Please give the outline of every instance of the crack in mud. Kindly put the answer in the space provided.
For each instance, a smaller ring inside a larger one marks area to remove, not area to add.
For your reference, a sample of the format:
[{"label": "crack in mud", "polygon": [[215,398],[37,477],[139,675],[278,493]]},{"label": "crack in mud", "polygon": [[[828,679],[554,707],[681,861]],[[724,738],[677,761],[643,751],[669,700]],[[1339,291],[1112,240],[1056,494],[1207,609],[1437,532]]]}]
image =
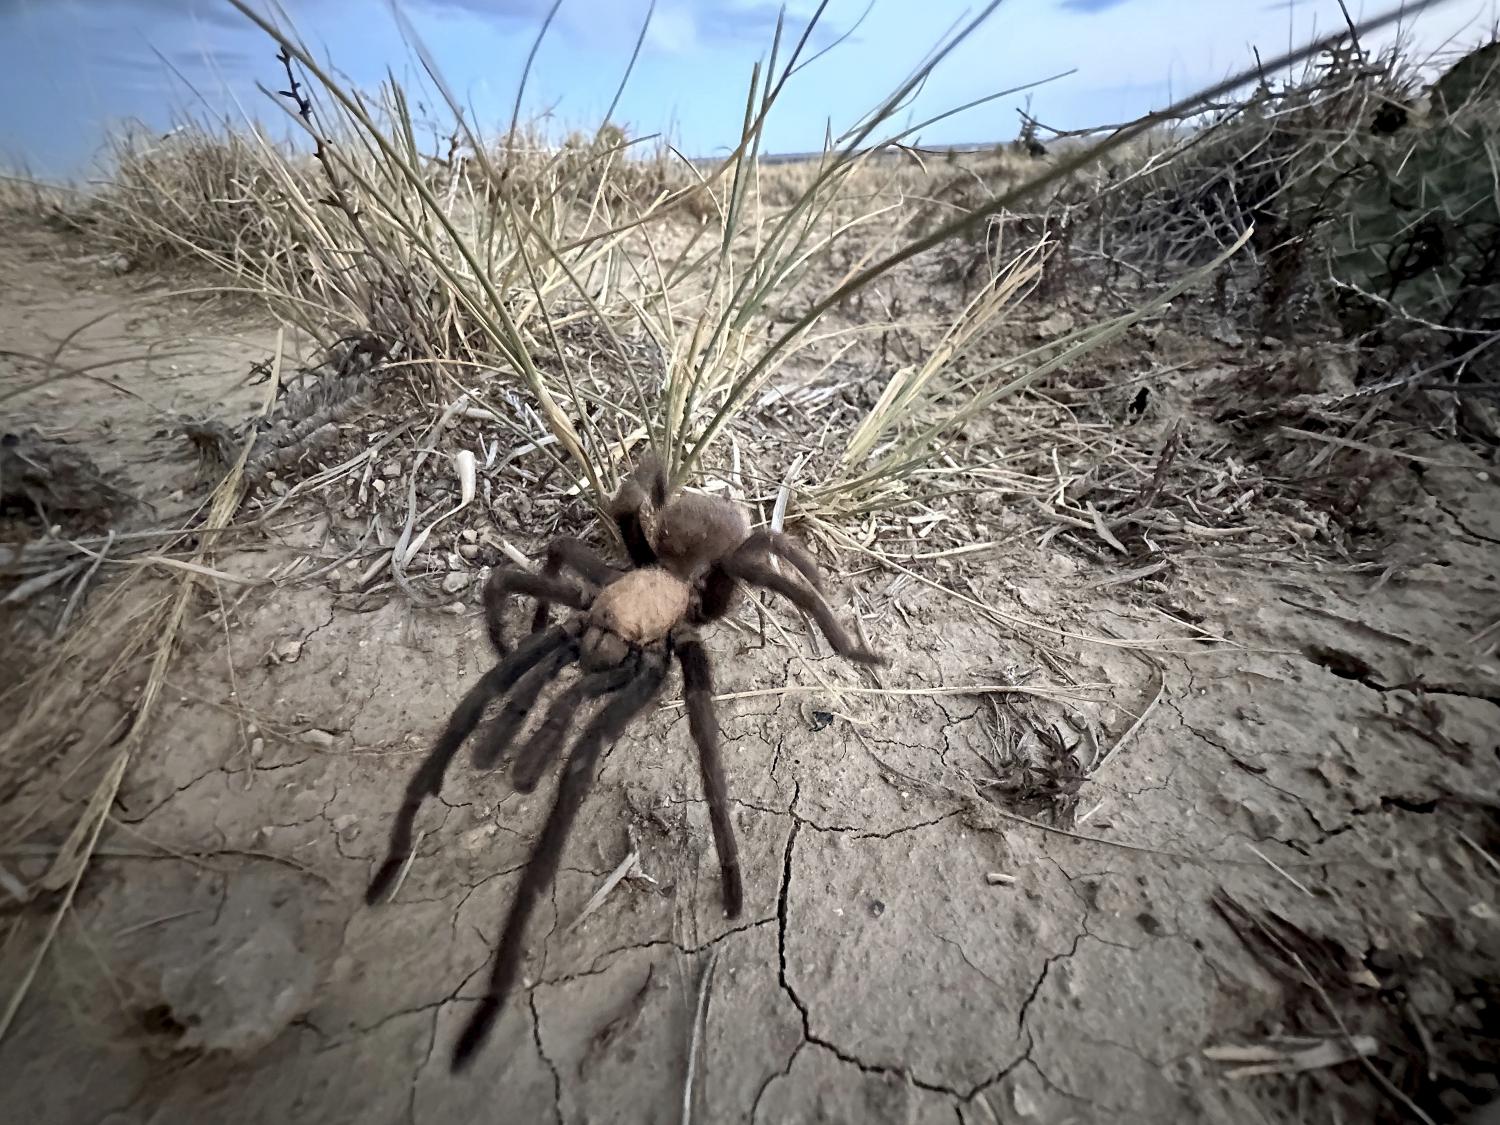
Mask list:
[{"label": "crack in mud", "polygon": [[1435,504],[1462,532],[1478,542],[1493,545],[1500,545],[1500,538],[1478,531],[1469,525],[1464,518],[1457,513],[1444,498],[1433,492],[1424,478],[1418,476],[1418,481],[1423,490]]},{"label": "crack in mud", "polygon": [[[842,1062],[854,1066],[864,1073],[897,1078],[918,1088],[966,1101],[975,1091],[965,1093],[943,1085],[926,1081],[911,1074],[909,1070],[868,1063],[812,1032],[809,1007],[796,991],[789,978],[787,967],[786,943],[789,920],[789,894],[793,871],[793,857],[797,835],[805,821],[794,817],[784,853],[782,879],[778,895],[777,923],[778,929],[778,977],[780,986],[799,1013],[804,1041],[828,1051]],[[792,797],[794,806],[800,791],[800,784]]]},{"label": "crack in mud", "polygon": [[527,998],[531,1019],[533,1041],[539,1056],[552,1075],[554,1105],[557,1119],[560,1123],[563,1119],[561,1096],[562,1088],[560,1073],[557,1067],[547,1054],[542,1041],[540,1018],[536,1003],[535,988],[528,989]]},{"label": "crack in mud", "polygon": [[1373,666],[1357,654],[1331,646],[1319,644],[1307,644],[1302,651],[1304,658],[1339,678],[1358,683],[1374,691],[1383,693],[1394,689],[1380,681]]},{"label": "crack in mud", "polygon": [[803,1039],[797,1043],[789,1055],[785,1064],[779,1071],[774,1071],[768,1075],[759,1087],[753,1100],[749,1118],[750,1125],[754,1125],[758,1115],[761,1102],[765,1094],[776,1081],[788,1077],[803,1048],[807,1045],[807,1040]]},{"label": "crack in mud", "polygon": [[1419,696],[1426,695],[1449,696],[1476,700],[1500,707],[1500,686],[1482,686],[1445,681],[1429,682],[1421,675],[1401,682],[1387,683],[1382,681],[1374,666],[1361,655],[1342,648],[1317,643],[1305,645],[1300,654],[1307,660],[1340,678],[1360,685],[1382,695],[1397,692],[1409,692]]},{"label": "crack in mud", "polygon": [[962,809],[952,809],[928,820],[896,827],[886,832],[878,832],[863,830],[857,825],[822,825],[799,813],[793,807],[788,814],[796,821],[814,831],[826,834],[845,835],[854,840],[876,839],[887,840],[906,833],[933,826],[959,815]]},{"label": "crack in mud", "polygon": [[655,939],[611,948],[594,955],[586,968],[558,975],[539,979],[534,986],[561,986],[589,977],[604,974],[612,968],[614,961],[629,953],[668,948],[686,957],[697,956],[732,937],[771,924],[778,919],[773,915],[726,929],[715,937],[696,945],[684,944],[670,938]]},{"label": "crack in mud", "polygon": [[337,615],[337,610],[330,600],[328,607],[328,619],[316,626],[300,638],[299,645],[304,650],[316,635],[333,624]]},{"label": "crack in mud", "polygon": [[953,948],[957,951],[962,961],[973,971],[982,977],[999,992],[1004,993],[1004,987],[984,970],[971,960],[961,943],[928,927],[924,927],[931,936],[940,942]]},{"label": "crack in mud", "polygon": [[421,1075],[430,1063],[435,1049],[437,1037],[437,1027],[440,1013],[438,1009],[434,1009],[430,1020],[427,1045],[421,1062],[417,1065],[410,1080],[407,1104],[407,1115],[408,1125],[416,1125],[416,1103]]},{"label": "crack in mud", "polygon": [[1086,928],[1075,935],[1071,948],[1065,953],[1054,954],[1047,958],[1031,989],[1019,1009],[1016,1023],[1017,1033],[1022,1034],[1026,1032],[1025,1024],[1031,1006],[1055,963],[1071,957],[1077,953],[1078,947],[1085,936],[1088,936]]}]

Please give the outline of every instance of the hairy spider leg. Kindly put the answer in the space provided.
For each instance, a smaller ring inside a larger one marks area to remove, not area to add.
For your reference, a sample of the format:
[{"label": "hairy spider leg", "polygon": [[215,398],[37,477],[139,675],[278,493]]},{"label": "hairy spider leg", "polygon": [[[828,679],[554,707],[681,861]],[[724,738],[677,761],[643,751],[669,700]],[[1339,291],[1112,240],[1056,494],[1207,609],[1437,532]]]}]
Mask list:
[{"label": "hairy spider leg", "polygon": [[730,816],[727,788],[720,757],[719,727],[713,703],[713,681],[711,664],[705,647],[694,633],[680,637],[675,647],[683,675],[684,695],[691,735],[698,749],[701,779],[708,805],[717,854],[720,863],[724,911],[729,918],[736,918],[741,914],[743,891],[737,844]]},{"label": "hairy spider leg", "polygon": [[552,809],[518,885],[495,956],[488,990],[466,1025],[453,1051],[452,1070],[461,1070],[469,1064],[488,1035],[519,972],[523,958],[525,927],[539,895],[555,877],[564,845],[583,800],[590,788],[600,752],[619,737],[631,720],[658,695],[666,677],[666,656],[664,647],[659,659],[645,662],[635,678],[609,698],[588,723],[574,745]]},{"label": "hairy spider leg", "polygon": [[625,480],[625,487],[639,490],[643,496],[649,497],[653,505],[659,508],[667,504],[668,494],[668,480],[660,459],[653,450],[643,454]]},{"label": "hairy spider leg", "polygon": [[560,577],[537,574],[518,568],[505,568],[495,570],[485,585],[483,595],[488,636],[497,654],[503,657],[510,650],[504,636],[503,615],[505,600],[508,594],[515,593],[535,598],[546,603],[560,604],[579,611],[586,609],[593,599],[591,593]]},{"label": "hairy spider leg", "polygon": [[[823,576],[811,556],[797,543],[782,533],[763,529],[754,532],[736,548],[730,557],[753,557],[766,552],[773,553],[791,563],[814,590],[821,592],[823,588]],[[739,583],[725,568],[727,560],[718,560],[710,567],[701,580],[698,608],[693,620],[696,625],[723,618],[731,608]]]},{"label": "hairy spider leg", "polygon": [[723,569],[731,576],[782,595],[813,618],[835,651],[846,658],[862,663],[879,664],[885,662],[882,657],[862,647],[845,632],[828,604],[817,591],[800,586],[788,577],[773,570],[766,561],[744,555],[738,551],[723,563]]},{"label": "hairy spider leg", "polygon": [[581,676],[555,697],[543,720],[517,753],[512,768],[512,782],[515,789],[523,794],[532,792],[549,763],[559,751],[569,725],[585,701],[619,690],[639,673],[639,657],[617,667]]},{"label": "hairy spider leg", "polygon": [[615,522],[632,564],[638,568],[654,565],[659,561],[641,517],[641,511],[649,502],[657,511],[667,503],[667,479],[655,454],[648,454],[640,460],[634,470],[626,477],[609,506],[609,513]]},{"label": "hairy spider leg", "polygon": [[504,707],[492,722],[481,731],[473,746],[472,763],[477,769],[488,770],[497,764],[528,717],[543,691],[565,666],[578,660],[579,647],[575,636],[571,642],[560,647],[538,662],[518,680],[508,694]]},{"label": "hairy spider leg", "polygon": [[[596,588],[605,586],[620,576],[621,572],[609,563],[593,548],[576,538],[564,537],[553,540],[548,546],[541,577],[552,578],[559,576],[564,566],[568,567]],[[539,632],[547,626],[550,606],[548,601],[540,599],[532,619],[531,632]]]},{"label": "hairy spider leg", "polygon": [[725,616],[733,604],[735,595],[739,588],[740,583],[723,568],[722,562],[715,562],[702,577],[695,611],[691,619],[695,625],[717,620]]},{"label": "hairy spider leg", "polygon": [[410,778],[392,829],[387,856],[366,891],[366,903],[372,905],[383,897],[412,848],[412,828],[416,814],[425,797],[438,795],[446,771],[455,753],[481,719],[489,701],[509,689],[532,667],[573,640],[562,626],[529,637],[515,651],[492,667],[466,694],[452,714],[445,729],[430,752]]},{"label": "hairy spider leg", "polygon": [[631,562],[637,569],[656,565],[658,560],[643,526],[638,509],[613,512],[614,519]]},{"label": "hairy spider leg", "polygon": [[783,533],[766,529],[760,529],[753,532],[736,549],[735,554],[746,556],[767,552],[780,557],[793,565],[814,589],[823,591],[823,576],[810,554],[799,544]]}]

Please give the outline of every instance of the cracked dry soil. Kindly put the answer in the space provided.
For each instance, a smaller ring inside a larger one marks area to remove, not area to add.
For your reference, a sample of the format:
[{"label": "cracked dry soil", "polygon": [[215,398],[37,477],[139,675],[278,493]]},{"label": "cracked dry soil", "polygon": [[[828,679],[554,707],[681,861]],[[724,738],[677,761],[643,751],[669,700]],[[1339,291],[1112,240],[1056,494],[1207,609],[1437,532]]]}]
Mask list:
[{"label": "cracked dry soil", "polygon": [[[683,713],[668,700],[608,752],[550,899],[533,918],[526,978],[472,1072],[451,1076],[446,1052],[482,982],[509,898],[551,791],[524,798],[460,761],[419,821],[419,851],[392,904],[367,910],[360,900],[406,778],[462,691],[489,661],[477,612],[419,611],[396,599],[358,612],[326,589],[258,589],[232,605],[228,630],[196,607],[150,739],[135,758],[85,882],[0,1051],[8,1118],[46,1123],[287,1122],[663,1122],[679,1120],[701,979],[713,959],[693,1095],[693,1121],[929,1123],[1408,1120],[1408,1111],[1356,1061],[1296,1074],[1233,1078],[1213,1049],[1295,1035],[1339,1042],[1339,1028],[1377,1040],[1376,1064],[1442,1121],[1494,1096],[1500,972],[1500,820],[1500,670],[1472,640],[1500,606],[1500,497],[1494,479],[1443,468],[1387,506],[1401,557],[1420,560],[1391,577],[1314,567],[1173,571],[1169,602],[1230,644],[1144,657],[1127,642],[1185,633],[1144,596],[1090,585],[1099,567],[1025,544],[965,565],[978,596],[1060,633],[1115,640],[1106,645],[990,624],[935,592],[861,577],[867,630],[894,659],[882,682],[917,691],[1023,677],[1068,686],[1111,747],[1160,695],[1136,733],[1081,783],[1074,826],[1058,832],[1025,822],[986,785],[1023,699],[957,693],[893,696],[779,692],[721,702],[726,764],[747,881],[744,918],[724,920],[708,821]],[[803,635],[791,652],[721,627],[710,639],[723,694],[857,679]],[[8,910],[0,971],[10,993],[41,941],[51,910]],[[583,907],[635,841],[647,879],[627,878],[581,923]],[[252,547],[219,561],[224,570],[265,571],[269,556]],[[32,879],[46,863],[24,854],[7,860]],[[60,793],[79,801],[89,791],[62,777]]]}]

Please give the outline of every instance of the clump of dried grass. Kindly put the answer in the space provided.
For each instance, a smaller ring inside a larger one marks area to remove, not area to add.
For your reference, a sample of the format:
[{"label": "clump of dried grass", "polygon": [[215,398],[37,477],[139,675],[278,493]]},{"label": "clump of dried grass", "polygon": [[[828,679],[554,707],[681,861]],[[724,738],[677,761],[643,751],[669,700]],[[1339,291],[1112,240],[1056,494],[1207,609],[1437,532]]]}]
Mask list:
[{"label": "clump of dried grass", "polygon": [[47,182],[23,169],[0,172],[0,214],[11,213],[25,216],[34,220],[39,217],[45,222],[61,226],[72,227],[76,225],[75,213],[80,193],[67,186]]},{"label": "clump of dried grass", "polygon": [[1440,58],[1417,58],[1401,42],[1375,55],[1362,49],[1354,29],[1281,83],[1263,76],[1251,92],[1162,135],[1132,162],[1100,166],[1064,194],[1074,224],[1087,230],[1075,252],[1107,286],[1124,280],[1158,282],[1217,253],[1252,228],[1251,252],[1219,290],[1223,312],[1252,314],[1260,331],[1287,336],[1302,326],[1367,332],[1377,324],[1403,332],[1419,325],[1463,332],[1494,316],[1500,279],[1491,262],[1500,221],[1493,202],[1496,177],[1479,153],[1500,122],[1500,102],[1494,81],[1464,81],[1464,72],[1493,65],[1495,44],[1470,53],[1450,68]]},{"label": "clump of dried grass", "polygon": [[[212,245],[201,249],[280,299],[292,319],[349,325],[384,342],[380,366],[424,370],[425,378],[469,395],[533,440],[542,438],[504,397],[517,382],[528,391],[573,475],[597,498],[608,490],[623,451],[645,439],[661,449],[675,479],[685,479],[755,390],[807,340],[803,328],[765,346],[787,302],[850,230],[891,213],[849,187],[867,167],[875,135],[935,63],[935,57],[811,169],[788,205],[777,208],[764,199],[758,158],[765,123],[791,73],[804,60],[811,27],[789,48],[778,38],[766,67],[753,77],[741,142],[727,160],[704,172],[665,159],[626,160],[627,139],[613,124],[550,147],[515,123],[498,143],[482,136],[447,93],[434,65],[427,68],[451,111],[449,152],[438,158],[415,149],[407,92],[389,83],[378,102],[345,88],[287,34],[257,19],[281,47],[295,119],[310,135],[323,182],[313,192],[288,170],[276,187],[299,240],[299,272],[233,261]],[[639,369],[639,340],[657,352],[657,371]],[[842,267],[843,278],[869,258],[872,250]]]},{"label": "clump of dried grass", "polygon": [[[957,482],[974,467],[951,439],[1005,399],[1107,342],[1212,270],[1238,243],[1232,239],[1176,286],[1142,297],[1117,317],[1008,354],[988,342],[1034,285],[1056,234],[1045,226],[996,263],[985,291],[932,336],[911,332],[895,315],[865,317],[862,305],[873,286],[951,239],[1047,195],[1200,103],[1234,88],[1244,75],[1117,131],[1102,141],[1056,153],[1017,183],[1013,157],[991,158],[997,182],[947,215],[907,203],[927,189],[923,160],[901,147],[928,122],[901,129],[891,124],[915,89],[990,9],[941,44],[912,75],[815,161],[772,167],[760,161],[765,126],[791,73],[805,62],[811,26],[794,42],[779,31],[766,65],[753,74],[739,144],[726,160],[704,170],[658,152],[635,160],[627,137],[611,123],[555,146],[517,121],[497,139],[481,135],[417,44],[447,118],[416,122],[410,92],[391,81],[373,96],[348,89],[290,36],[239,5],[278,45],[287,80],[279,99],[312,155],[270,144],[262,132],[174,141],[207,168],[185,169],[175,149],[125,149],[125,186],[111,204],[139,232],[183,248],[264,294],[285,317],[324,341],[357,338],[369,373],[461,424],[469,412],[508,431],[594,499],[609,491],[619,462],[643,442],[658,448],[677,482],[694,479],[726,438],[736,453],[770,441],[759,412],[768,387],[786,371],[805,389],[830,375],[861,340],[903,337],[915,352],[863,411],[814,421],[824,483],[798,510],[834,522],[911,501],[917,475],[948,472]],[[417,136],[447,137],[441,151],[426,151]],[[974,176],[944,165],[946,181]],[[173,213],[186,207],[199,213],[192,223]]]},{"label": "clump of dried grass", "polygon": [[[1365,497],[1399,465],[1434,461],[1409,442],[1418,434],[1455,430],[1494,444],[1500,425],[1483,395],[1500,324],[1490,312],[1500,294],[1489,248],[1497,234],[1494,172],[1484,160],[1457,158],[1493,134],[1499,104],[1479,65],[1469,63],[1462,93],[1442,95],[1442,118],[1425,117],[1416,97],[1418,68],[1399,49],[1374,58],[1360,51],[1357,29],[1319,54],[1296,81],[1274,87],[1264,81],[1184,128],[1149,130],[1061,186],[1040,229],[1048,239],[1047,277],[1063,279],[1055,295],[1097,308],[1114,303],[1125,319],[1147,311],[1169,286],[1177,300],[1170,324],[1207,339],[1182,362],[1200,368],[1227,350],[1239,372],[1194,379],[1193,420],[1152,426],[1154,382],[1148,371],[1122,383],[1135,389],[1116,402],[1114,374],[1052,362],[1055,341],[1011,357],[963,355],[962,387],[992,406],[1004,380],[986,385],[982,372],[1018,374],[1033,366],[1036,397],[985,418],[980,440],[943,380],[914,363],[890,383],[917,380],[937,393],[913,398],[864,474],[848,474],[852,444],[832,471],[830,495],[810,488],[811,515],[867,517],[911,497],[929,505],[931,539],[941,545],[943,496],[973,477],[964,467],[988,456],[1012,496],[1029,497],[1053,537],[1135,574],[1156,573],[1173,558],[1253,559],[1327,552],[1369,559],[1381,546],[1366,525]],[[1050,475],[1026,448],[1052,449],[1059,461]],[[1027,415],[1048,419],[1030,441],[1018,423]],[[938,419],[948,409],[949,426],[923,430],[913,418]],[[1029,225],[1009,216],[1001,232],[1024,235]],[[1429,241],[1447,248],[1414,263]],[[1226,249],[1249,244],[1225,269]],[[892,401],[882,396],[861,429]],[[1397,108],[1408,117],[1385,133]],[[1199,269],[1194,286],[1177,285]]]},{"label": "clump of dried grass", "polygon": [[129,127],[108,142],[105,186],[88,202],[87,217],[96,238],[135,267],[159,267],[191,259],[206,260],[239,277],[261,277],[266,262],[287,259],[297,247],[296,229],[289,221],[288,191],[305,196],[318,190],[317,170],[311,161],[286,149],[255,128],[244,129],[187,116],[163,136],[138,125]]}]

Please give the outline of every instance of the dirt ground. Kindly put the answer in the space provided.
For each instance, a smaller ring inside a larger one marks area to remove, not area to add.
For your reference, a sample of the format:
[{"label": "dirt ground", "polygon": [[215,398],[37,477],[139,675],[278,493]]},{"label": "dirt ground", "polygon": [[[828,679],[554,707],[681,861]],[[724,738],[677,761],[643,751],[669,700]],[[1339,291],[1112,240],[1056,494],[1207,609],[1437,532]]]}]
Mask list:
[{"label": "dirt ground", "polygon": [[[547,803],[456,763],[393,903],[370,910],[361,900],[406,779],[460,695],[490,661],[471,581],[438,608],[350,597],[336,581],[213,588],[193,605],[151,734],[133,757],[85,878],[0,1045],[8,1117],[35,1122],[667,1122],[718,1122],[1336,1122],[1421,1119],[1402,1098],[1412,1090],[1431,1120],[1452,1120],[1495,1095],[1500,1036],[1500,489],[1493,457],[1433,438],[1391,465],[1375,496],[1389,565],[1223,566],[1201,559],[1134,583],[1058,545],[1020,536],[942,567],[999,617],[897,573],[846,565],[833,600],[891,660],[869,681],[782,614],[792,639],[723,627],[710,637],[746,886],[745,916],[727,923],[693,748],[674,697],[609,750],[552,894],[533,919],[525,982],[473,1070],[450,1075],[447,1052],[483,981],[507,904]],[[222,308],[178,299],[121,313],[87,337],[96,354],[126,357],[198,340],[172,359],[125,361],[106,372],[116,387],[76,382],[10,400],[6,420],[79,444],[167,515],[201,495],[193,456],[163,411],[244,418],[259,399],[246,377],[275,332]],[[81,257],[54,234],[16,228],[0,254],[0,346],[35,354],[68,330],[156,287]],[[11,748],[0,829],[9,884],[40,880],[92,789],[87,770],[48,789],[72,814],[31,816],[37,782],[17,786]],[[327,514],[267,524],[215,560],[223,572],[262,577],[299,555],[324,557]],[[1027,804],[1015,748],[1078,738],[1075,817],[1059,821],[1045,797]],[[0,973],[7,999],[24,979],[60,902],[56,893],[21,902],[4,905]],[[105,698],[64,726],[106,727],[129,701]],[[634,850],[640,866],[585,915],[590,898]],[[43,611],[28,604],[6,621],[12,638],[33,637]],[[494,528],[527,552],[541,545],[499,511]],[[22,672],[41,658],[10,643],[6,666]]]}]

